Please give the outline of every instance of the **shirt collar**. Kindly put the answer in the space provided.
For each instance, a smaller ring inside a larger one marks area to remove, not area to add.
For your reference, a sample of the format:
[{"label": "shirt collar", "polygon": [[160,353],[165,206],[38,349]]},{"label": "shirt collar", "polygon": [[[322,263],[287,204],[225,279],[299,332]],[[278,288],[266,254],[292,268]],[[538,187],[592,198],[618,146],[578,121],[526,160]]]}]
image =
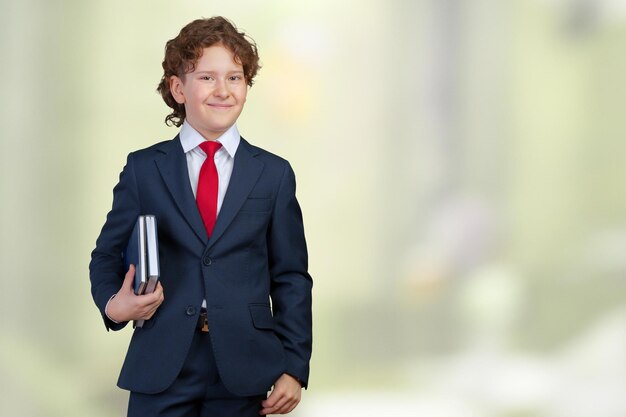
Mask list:
[{"label": "shirt collar", "polygon": [[[185,120],[179,133],[181,144],[185,153],[189,152],[197,147],[206,140],[202,135],[198,132]],[[240,141],[240,135],[235,123],[229,129],[216,139],[224,148],[231,158],[234,158],[236,152]]]}]

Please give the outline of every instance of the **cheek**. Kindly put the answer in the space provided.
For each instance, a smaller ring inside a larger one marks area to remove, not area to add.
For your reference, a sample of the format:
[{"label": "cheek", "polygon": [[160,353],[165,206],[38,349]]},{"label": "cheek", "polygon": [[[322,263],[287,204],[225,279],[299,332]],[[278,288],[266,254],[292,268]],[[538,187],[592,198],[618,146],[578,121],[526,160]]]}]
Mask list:
[{"label": "cheek", "polygon": [[204,88],[200,87],[197,87],[190,92],[192,99],[196,102],[202,102],[207,97],[207,93]]},{"label": "cheek", "polygon": [[242,104],[246,102],[248,89],[247,85],[243,85],[245,86],[238,86],[238,87],[235,92],[239,102]]}]

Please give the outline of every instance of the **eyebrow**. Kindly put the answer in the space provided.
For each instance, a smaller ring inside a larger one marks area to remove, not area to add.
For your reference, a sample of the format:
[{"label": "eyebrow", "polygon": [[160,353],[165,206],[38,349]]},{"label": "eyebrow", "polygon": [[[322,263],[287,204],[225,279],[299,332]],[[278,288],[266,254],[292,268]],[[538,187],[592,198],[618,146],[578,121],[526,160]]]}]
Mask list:
[{"label": "eyebrow", "polygon": [[[198,70],[200,71],[194,71],[194,73],[199,74],[214,74],[218,72],[219,71],[202,70]],[[240,70],[235,70],[231,71],[227,71],[226,74],[244,74],[244,71]]]}]

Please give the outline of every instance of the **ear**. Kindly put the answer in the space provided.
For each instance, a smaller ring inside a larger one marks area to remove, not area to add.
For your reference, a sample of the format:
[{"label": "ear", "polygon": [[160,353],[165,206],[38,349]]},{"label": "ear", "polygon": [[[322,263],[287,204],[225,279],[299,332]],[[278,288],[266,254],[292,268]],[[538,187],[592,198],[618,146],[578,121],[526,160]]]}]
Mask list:
[{"label": "ear", "polygon": [[170,91],[173,97],[177,103],[181,104],[185,104],[185,97],[183,93],[183,81],[179,77],[174,75],[170,77],[169,81],[169,85]]}]

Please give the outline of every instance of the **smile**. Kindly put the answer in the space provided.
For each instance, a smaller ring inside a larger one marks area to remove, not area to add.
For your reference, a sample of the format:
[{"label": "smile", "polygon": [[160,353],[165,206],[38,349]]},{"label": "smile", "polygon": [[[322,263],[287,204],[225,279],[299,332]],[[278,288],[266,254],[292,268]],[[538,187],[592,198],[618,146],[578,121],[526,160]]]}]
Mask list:
[{"label": "smile", "polygon": [[233,107],[233,105],[221,104],[208,104],[210,107],[218,109],[229,109],[229,108]]}]

